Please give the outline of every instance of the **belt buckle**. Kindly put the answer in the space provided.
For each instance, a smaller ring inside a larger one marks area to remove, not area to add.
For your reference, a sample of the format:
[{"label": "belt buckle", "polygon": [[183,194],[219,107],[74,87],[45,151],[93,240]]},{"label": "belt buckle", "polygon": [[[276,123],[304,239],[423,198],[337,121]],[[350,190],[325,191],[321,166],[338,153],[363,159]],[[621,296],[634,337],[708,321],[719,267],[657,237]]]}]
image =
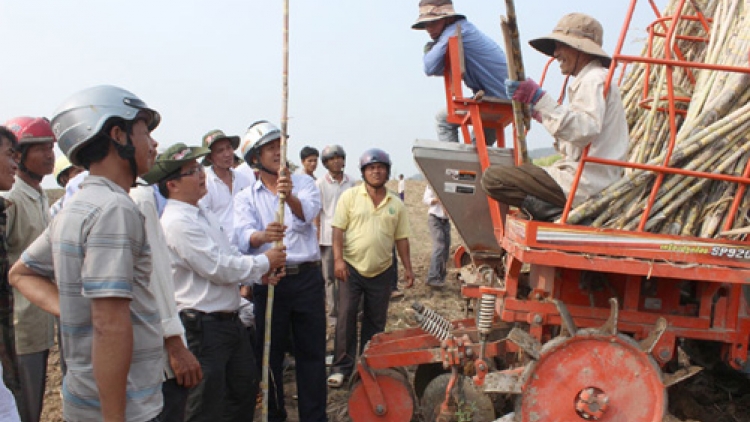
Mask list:
[{"label": "belt buckle", "polygon": [[287,265],[285,269],[286,276],[287,275],[296,275],[300,273],[300,266],[298,265]]}]

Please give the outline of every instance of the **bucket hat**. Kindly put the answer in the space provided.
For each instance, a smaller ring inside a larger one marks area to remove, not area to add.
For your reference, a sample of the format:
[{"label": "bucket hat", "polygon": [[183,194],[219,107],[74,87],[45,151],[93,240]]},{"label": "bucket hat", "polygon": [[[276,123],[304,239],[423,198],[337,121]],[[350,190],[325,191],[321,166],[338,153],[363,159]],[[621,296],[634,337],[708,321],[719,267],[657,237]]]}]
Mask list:
[{"label": "bucket hat", "polygon": [[141,178],[149,184],[153,184],[158,182],[179,171],[183,165],[197,159],[205,156],[211,152],[208,148],[200,147],[189,147],[183,143],[176,143],[168,148],[164,153],[159,154],[152,168],[145,174]]},{"label": "bucket hat", "polygon": [[217,129],[211,131],[207,133],[203,136],[203,147],[210,149],[213,144],[221,140],[227,139],[230,140],[233,149],[235,150],[239,147],[240,137],[238,136],[230,136],[226,135],[223,131]]},{"label": "bucket hat", "polygon": [[[221,130],[216,129],[208,132],[203,136],[202,140],[202,144],[204,148],[210,149],[213,144],[221,140],[229,140],[234,151],[238,148],[240,141],[240,136],[228,136]],[[207,158],[204,158],[202,162],[203,166],[208,166],[212,164]]]},{"label": "bucket hat", "polygon": [[571,13],[562,17],[555,28],[552,33],[546,36],[531,40],[529,44],[536,49],[546,55],[553,56],[555,48],[555,42],[561,42],[579,51],[598,57],[601,61],[604,67],[609,67],[612,60],[610,56],[602,49],[603,41],[603,29],[601,24],[594,18],[588,15],[580,13]]},{"label": "bucket hat", "polygon": [[421,0],[419,4],[419,16],[416,22],[412,25],[412,29],[420,30],[425,28],[426,23],[436,21],[445,18],[452,17],[465,18],[464,15],[456,13],[451,0]]}]

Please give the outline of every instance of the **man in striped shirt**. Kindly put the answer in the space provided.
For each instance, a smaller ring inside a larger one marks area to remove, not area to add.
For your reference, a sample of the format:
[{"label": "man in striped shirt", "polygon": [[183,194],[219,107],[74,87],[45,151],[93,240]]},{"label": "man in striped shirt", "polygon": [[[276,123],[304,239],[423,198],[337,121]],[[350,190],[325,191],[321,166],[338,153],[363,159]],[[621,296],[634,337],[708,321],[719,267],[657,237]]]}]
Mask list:
[{"label": "man in striped shirt", "polygon": [[128,194],[137,176],[148,172],[156,155],[156,143],[149,134],[160,122],[159,114],[130,92],[111,86],[97,86],[72,95],[56,112],[51,124],[61,149],[74,165],[81,165],[90,171],[81,188],[49,226],[23,254],[10,273],[11,284],[37,306],[60,317],[63,350],[68,368],[63,384],[63,418],[67,421],[125,421],[140,422],[157,420],[162,408],[163,337],[159,312],[148,286],[151,272],[151,251],[147,241],[143,217]]}]

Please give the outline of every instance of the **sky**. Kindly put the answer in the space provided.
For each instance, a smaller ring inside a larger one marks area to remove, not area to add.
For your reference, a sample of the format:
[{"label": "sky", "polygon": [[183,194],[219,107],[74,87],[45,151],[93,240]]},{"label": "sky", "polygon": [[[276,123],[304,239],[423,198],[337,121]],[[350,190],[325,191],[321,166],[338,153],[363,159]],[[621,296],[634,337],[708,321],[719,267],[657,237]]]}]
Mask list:
[{"label": "sky", "polygon": [[[177,142],[198,146],[204,133],[217,128],[241,136],[250,124],[263,118],[279,125],[282,108],[282,0],[188,0],[174,1],[132,0],[125,2],[106,0],[0,0],[0,43],[3,47],[4,64],[0,68],[0,123],[19,115],[52,117],[60,102],[81,89],[102,84],[117,85],[134,93],[162,114],[162,123],[152,134],[162,149]],[[419,173],[410,149],[415,139],[435,139],[435,114],[445,106],[442,78],[424,76],[421,56],[428,34],[410,29],[418,14],[418,0],[290,0],[289,160],[299,163],[299,150],[307,144],[321,150],[325,145],[340,144],[347,150],[348,173],[358,177],[357,159],[367,148],[378,147],[388,152],[393,162],[392,175]],[[630,1],[576,0],[523,0],[515,3],[527,77],[540,78],[547,58],[528,45],[528,40],[549,34],[562,15],[572,12],[590,13],[604,25],[604,49],[613,53]],[[499,23],[505,12],[505,1],[454,0],[454,7],[486,34],[504,46]],[[645,28],[654,18],[645,0],[640,0],[624,51],[639,54],[645,39]],[[552,140],[539,125],[528,134],[529,149],[551,147]],[[554,63],[544,86],[558,95],[563,82]],[[56,186],[50,175],[42,184],[46,187]],[[655,1],[663,9],[667,0]],[[315,174],[323,175],[322,165]]]}]

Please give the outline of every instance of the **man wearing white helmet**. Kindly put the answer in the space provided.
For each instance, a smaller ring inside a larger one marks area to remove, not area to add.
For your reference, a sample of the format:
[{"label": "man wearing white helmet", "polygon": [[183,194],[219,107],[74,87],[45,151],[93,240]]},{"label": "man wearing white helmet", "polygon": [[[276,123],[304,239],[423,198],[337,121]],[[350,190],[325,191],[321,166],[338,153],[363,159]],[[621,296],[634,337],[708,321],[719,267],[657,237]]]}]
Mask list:
[{"label": "man wearing white helmet", "polygon": [[338,281],[334,274],[334,263],[332,247],[332,223],[336,205],[341,194],[346,190],[354,186],[354,179],[344,172],[346,153],[341,145],[328,145],[323,149],[321,159],[323,166],[329,171],[315,182],[320,192],[322,206],[319,217],[319,242],[321,255],[322,271],[326,288],[326,303],[329,327],[335,327],[336,323],[338,294]]},{"label": "man wearing white helmet", "polygon": [[[16,182],[6,198],[14,205],[7,209],[7,241],[9,262],[15,263],[29,244],[41,234],[50,222],[48,197],[40,185],[44,176],[52,173],[55,161],[53,150],[55,139],[48,120],[44,118],[18,117],[5,122],[5,126],[14,132],[19,141],[16,151],[16,159],[18,167]],[[19,371],[22,393],[17,402],[22,422],[36,422],[40,419],[43,403],[49,350],[54,344],[55,322],[52,316],[30,302],[16,290],[14,290],[14,321]]]},{"label": "man wearing white helmet", "polygon": [[[281,163],[280,130],[265,120],[252,124],[243,138],[243,158],[249,163],[255,163],[259,171],[258,181],[235,196],[234,240],[241,252],[255,254],[267,251],[275,241],[283,240],[287,248],[286,274],[275,287],[270,353],[270,366],[275,382],[271,383],[269,395],[269,422],[286,421],[283,384],[283,362],[288,334],[292,330],[300,421],[306,422],[327,421],[326,411],[325,334],[326,327],[324,282],[321,274],[319,246],[314,222],[320,210],[320,194],[312,178],[302,175],[290,175],[285,163]],[[262,356],[268,287],[255,284],[253,291],[257,327],[256,356]],[[280,193],[286,196],[284,221],[285,227],[276,222]]]},{"label": "man wearing white helmet", "polygon": [[146,236],[143,217],[127,193],[139,175],[149,171],[156,154],[156,143],[150,135],[160,122],[160,116],[132,93],[113,86],[97,86],[74,94],[59,107],[51,123],[61,149],[73,164],[82,166],[90,171],[80,190],[67,204],[46,230],[29,246],[10,272],[11,283],[34,304],[54,315],[59,315],[62,329],[62,347],[68,368],[62,387],[64,420],[143,421],[157,420],[162,408],[163,337],[159,312],[149,286],[151,270],[151,252]]}]

